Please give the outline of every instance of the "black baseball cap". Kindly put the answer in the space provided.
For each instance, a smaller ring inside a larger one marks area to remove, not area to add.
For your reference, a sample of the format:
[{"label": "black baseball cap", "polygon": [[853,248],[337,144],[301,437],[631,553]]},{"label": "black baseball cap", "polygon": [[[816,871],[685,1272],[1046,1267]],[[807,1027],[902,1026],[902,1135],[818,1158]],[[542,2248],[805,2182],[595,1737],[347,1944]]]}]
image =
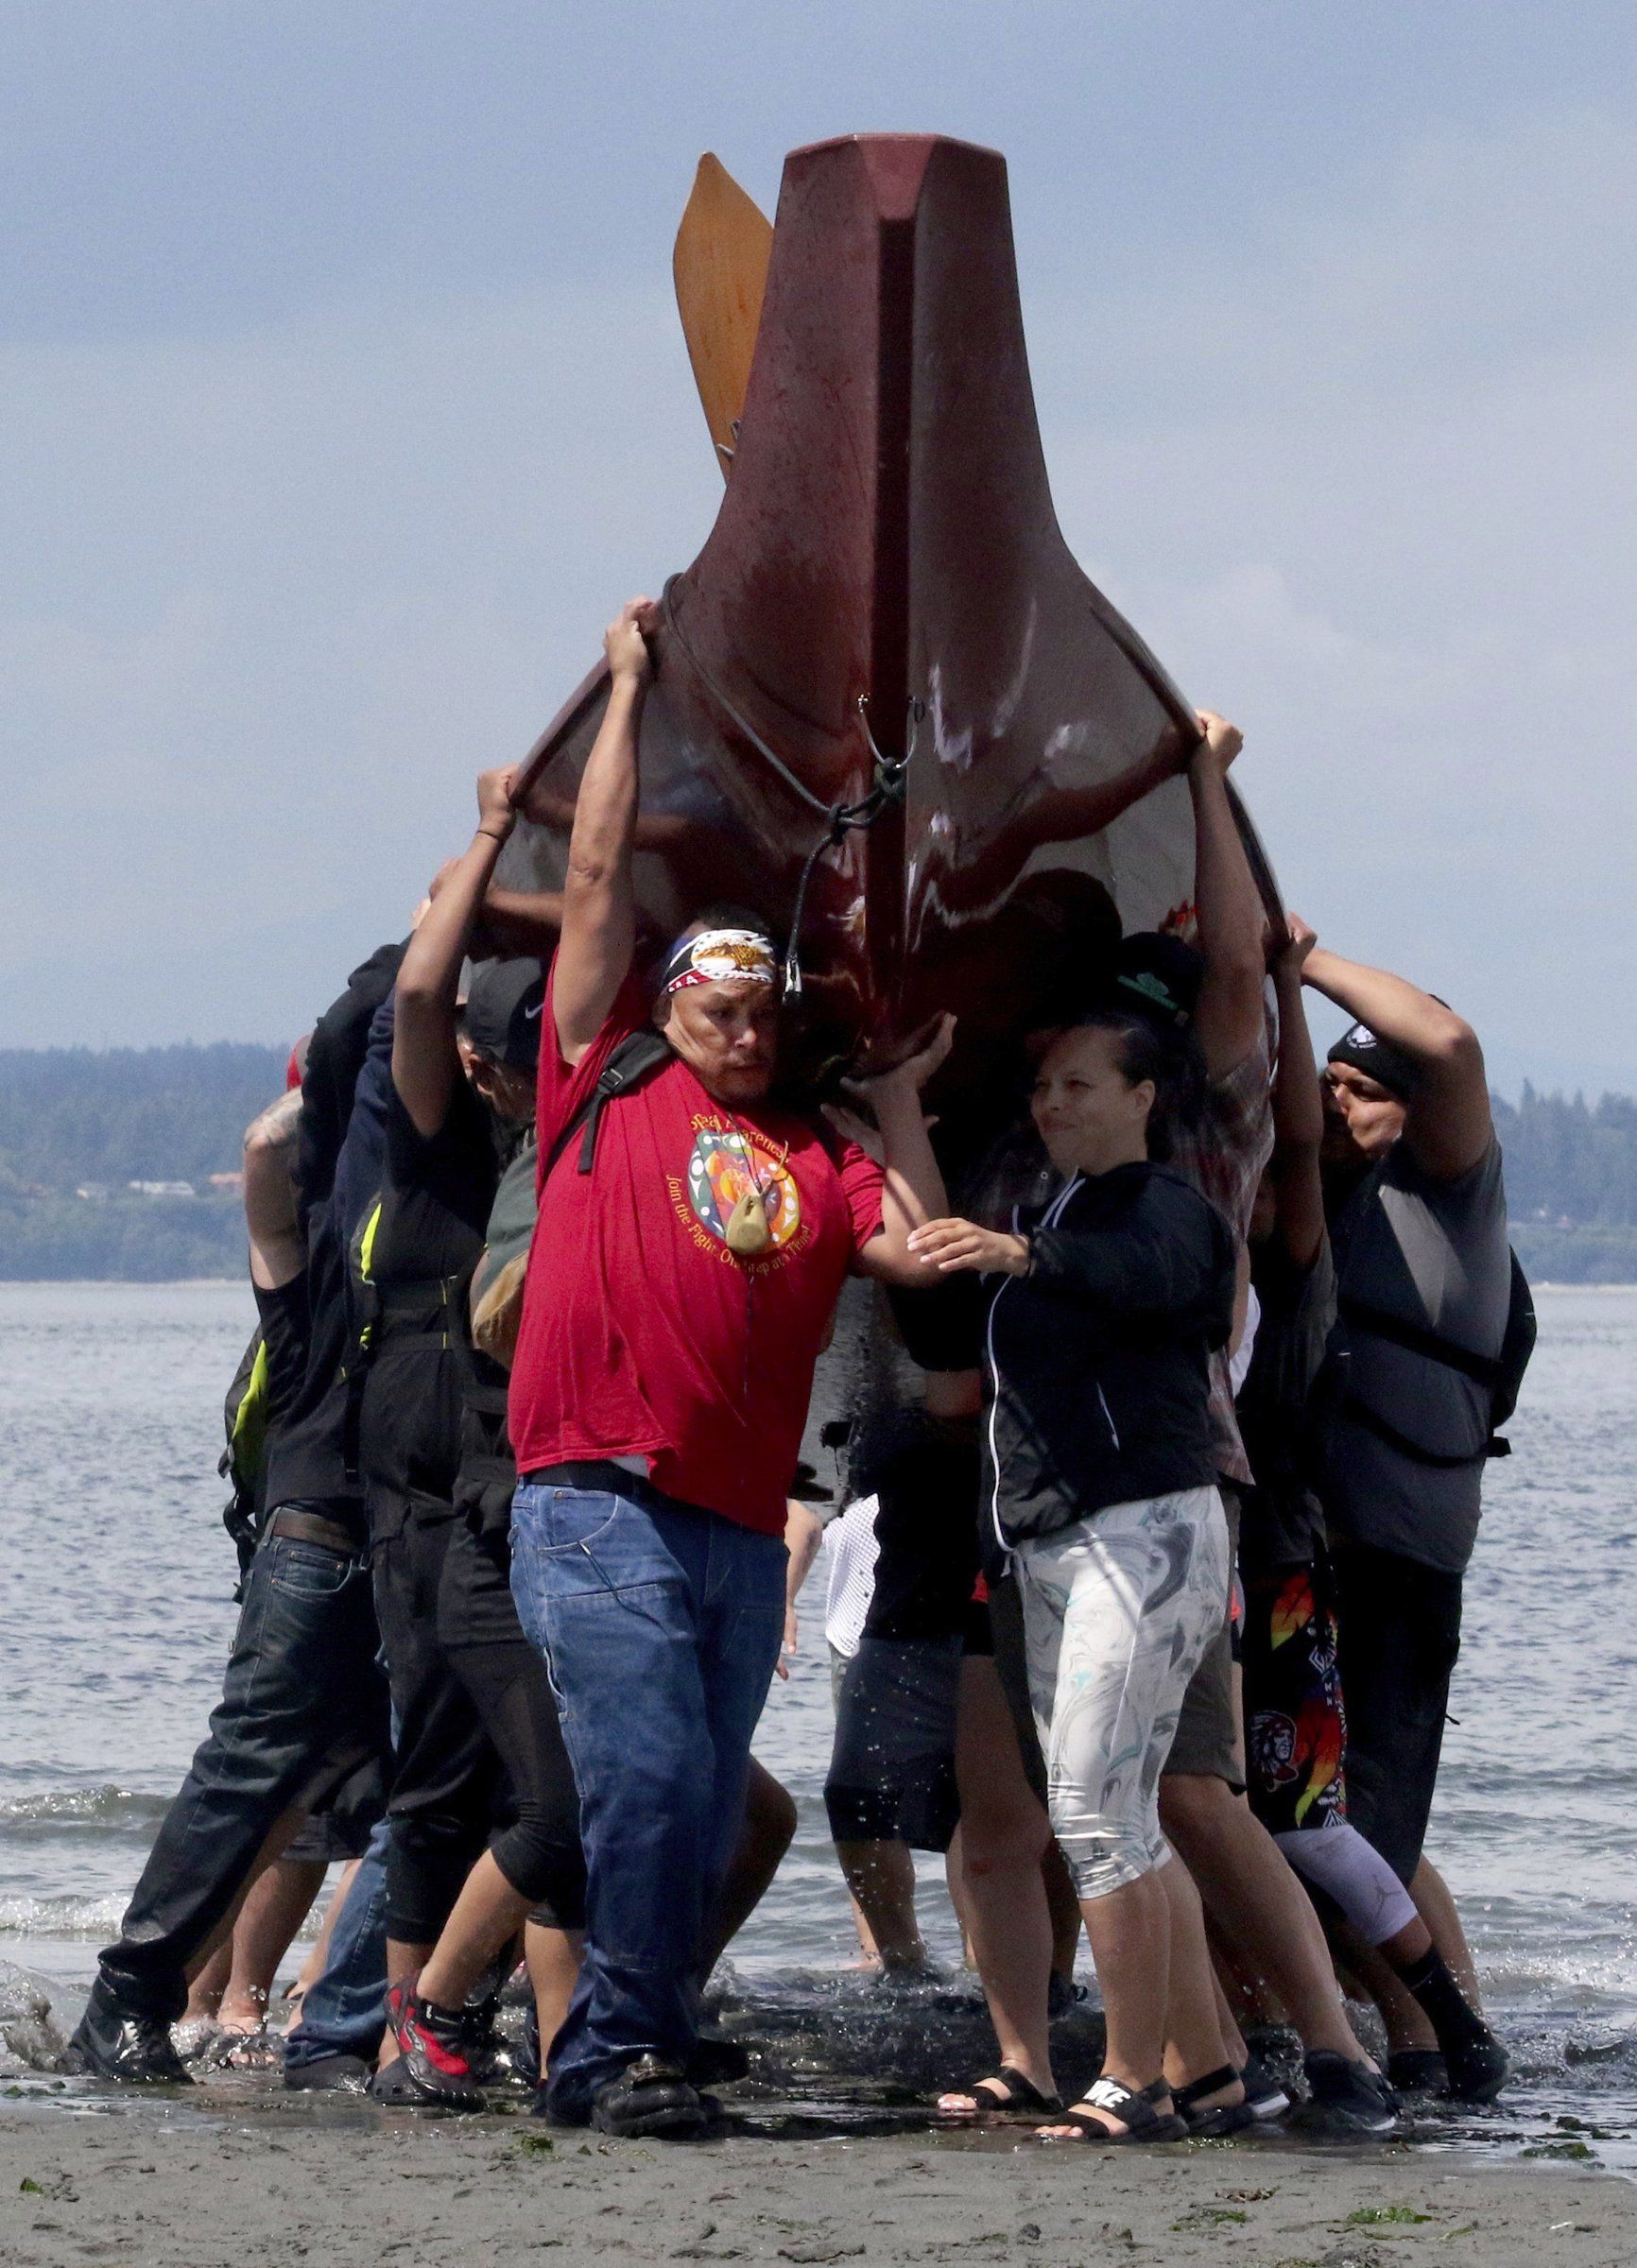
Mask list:
[{"label": "black baseball cap", "polygon": [[1131,934],[1121,940],[1115,955],[1112,983],[1113,997],[1120,1005],[1142,1008],[1180,1028],[1192,1022],[1205,970],[1201,954],[1181,939],[1163,932],[1146,931]]},{"label": "black baseball cap", "polygon": [[539,961],[528,957],[486,960],[474,966],[463,1011],[464,1033],[474,1049],[487,1059],[516,1071],[531,1073],[538,1067],[543,1005],[544,982]]}]

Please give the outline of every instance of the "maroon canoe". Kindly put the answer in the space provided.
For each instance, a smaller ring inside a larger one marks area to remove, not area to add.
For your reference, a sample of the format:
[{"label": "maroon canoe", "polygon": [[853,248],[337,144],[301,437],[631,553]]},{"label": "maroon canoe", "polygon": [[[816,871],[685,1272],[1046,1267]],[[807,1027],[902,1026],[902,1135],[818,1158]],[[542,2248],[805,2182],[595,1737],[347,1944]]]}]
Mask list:
[{"label": "maroon canoe", "polygon": [[[858,135],[795,151],[785,163],[763,310],[734,460],[715,526],[695,563],[666,585],[656,682],[643,722],[638,896],[654,927],[668,934],[710,898],[747,900],[786,931],[797,914],[803,1019],[816,1056],[881,1053],[942,1005],[961,1013],[953,1088],[983,1081],[998,1042],[1018,1031],[1047,969],[1106,955],[1114,929],[1189,924],[1193,854],[1190,803],[1177,775],[1197,737],[1191,711],[1151,653],[1075,563],[1057,524],[1040,439],[1021,321],[1005,165],[999,154],[939,136]],[[536,746],[530,805],[546,825],[526,831],[539,880],[559,877],[577,780],[603,707],[604,679],[594,671]]]}]

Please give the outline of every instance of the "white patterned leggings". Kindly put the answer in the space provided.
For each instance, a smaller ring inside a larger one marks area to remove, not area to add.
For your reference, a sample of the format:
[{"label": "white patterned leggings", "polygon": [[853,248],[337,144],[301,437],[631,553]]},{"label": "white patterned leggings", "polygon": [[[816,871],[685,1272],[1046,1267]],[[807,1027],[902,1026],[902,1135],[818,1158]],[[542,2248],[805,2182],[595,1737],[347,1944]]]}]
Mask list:
[{"label": "white patterned leggings", "polygon": [[1163,1866],[1171,1855],[1159,1824],[1158,1788],[1187,1685],[1228,1614],[1231,1551],[1221,1499],[1213,1486],[1111,1506],[1063,1531],[1018,1545],[1032,1707],[1046,1761],[1051,1824],[1081,1899],[1099,1898]]}]

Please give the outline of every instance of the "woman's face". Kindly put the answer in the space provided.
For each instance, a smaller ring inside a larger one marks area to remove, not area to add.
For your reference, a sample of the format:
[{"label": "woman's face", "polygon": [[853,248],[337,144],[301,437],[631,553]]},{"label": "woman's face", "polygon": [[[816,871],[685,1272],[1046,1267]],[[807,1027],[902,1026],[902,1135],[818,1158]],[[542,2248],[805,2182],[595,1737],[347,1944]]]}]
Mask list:
[{"label": "woman's face", "polygon": [[1156,1091],[1150,1080],[1130,1084],[1119,1063],[1119,1035],[1094,1027],[1066,1031],[1053,1041],[1043,1057],[1031,1101],[1033,1119],[1054,1165],[1061,1172],[1094,1176],[1147,1156],[1147,1125]]}]

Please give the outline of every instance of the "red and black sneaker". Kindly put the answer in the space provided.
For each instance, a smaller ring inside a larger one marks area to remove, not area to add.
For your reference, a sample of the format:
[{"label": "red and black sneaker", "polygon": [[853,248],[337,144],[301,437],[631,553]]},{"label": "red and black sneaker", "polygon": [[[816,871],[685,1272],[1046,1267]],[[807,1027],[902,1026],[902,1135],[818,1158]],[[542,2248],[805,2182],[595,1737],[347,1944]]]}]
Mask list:
[{"label": "red and black sneaker", "polygon": [[444,2010],[417,1994],[412,1977],[388,1988],[387,2014],[401,2052],[400,2073],[418,2100],[454,2109],[481,2111],[485,2106],[484,2096],[472,2075],[466,2051],[468,2034],[463,2011]]}]

